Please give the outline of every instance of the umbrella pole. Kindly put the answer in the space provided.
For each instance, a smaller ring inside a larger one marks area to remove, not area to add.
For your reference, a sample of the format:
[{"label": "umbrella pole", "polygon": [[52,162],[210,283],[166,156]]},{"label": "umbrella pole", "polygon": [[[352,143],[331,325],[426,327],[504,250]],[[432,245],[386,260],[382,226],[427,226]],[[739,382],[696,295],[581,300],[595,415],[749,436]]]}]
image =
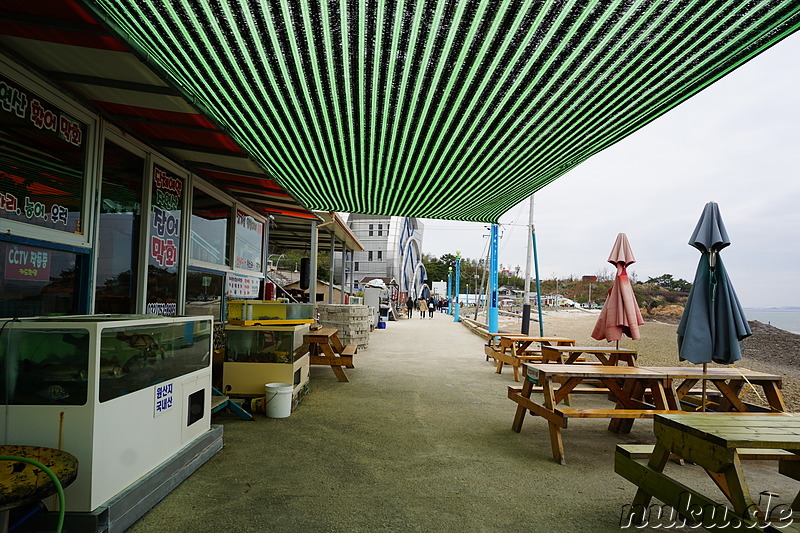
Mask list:
[{"label": "umbrella pole", "polygon": [[[702,390],[701,407],[702,405],[701,411],[704,412],[706,411],[706,405],[707,387],[707,383],[706,379],[702,379]],[[703,374],[707,374],[707,363],[703,363]]]}]

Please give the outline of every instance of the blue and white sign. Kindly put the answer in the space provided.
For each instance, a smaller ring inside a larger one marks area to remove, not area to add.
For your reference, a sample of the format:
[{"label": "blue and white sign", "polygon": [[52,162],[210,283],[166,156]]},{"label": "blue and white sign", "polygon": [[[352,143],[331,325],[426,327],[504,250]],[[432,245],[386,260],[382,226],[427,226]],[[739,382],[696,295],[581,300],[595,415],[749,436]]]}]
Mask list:
[{"label": "blue and white sign", "polygon": [[174,404],[174,399],[173,395],[174,385],[173,383],[164,383],[156,386],[154,392],[154,417],[159,416],[172,408]]}]

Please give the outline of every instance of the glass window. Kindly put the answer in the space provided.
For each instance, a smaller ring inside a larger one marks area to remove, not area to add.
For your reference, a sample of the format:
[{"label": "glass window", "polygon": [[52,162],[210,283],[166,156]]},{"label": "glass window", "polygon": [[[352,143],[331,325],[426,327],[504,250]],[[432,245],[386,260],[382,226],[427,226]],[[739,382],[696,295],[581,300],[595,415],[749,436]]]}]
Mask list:
[{"label": "glass window", "polygon": [[71,233],[82,233],[81,212],[83,198],[86,148],[85,135],[87,131],[86,125],[4,77],[0,75],[0,219],[12,220]]},{"label": "glass window", "polygon": [[179,271],[179,254],[181,238],[181,226],[184,183],[182,179],[173,175],[159,166],[154,166],[153,171],[152,196],[152,209],[150,227],[150,254],[148,260],[147,313],[173,316],[177,314]]},{"label": "glass window", "polygon": [[372,261],[373,259],[373,251],[369,251],[368,254],[368,261]]},{"label": "glass window", "polygon": [[211,350],[210,342],[211,332],[208,322],[200,321],[172,324],[149,324],[138,330],[132,326],[104,329],[101,335],[101,353],[105,354],[118,376],[114,379],[100,379],[99,400],[104,402],[189,373],[207,367],[209,354]]},{"label": "glass window", "polygon": [[377,235],[380,236],[382,236],[382,228],[383,228],[382,224],[378,224],[378,231]]},{"label": "glass window", "polygon": [[377,257],[378,261],[381,261],[382,259],[382,251],[378,251],[377,253]]},{"label": "glass window", "polygon": [[[38,328],[26,329],[9,327],[0,339],[0,374],[3,378],[0,382],[0,389],[11,405],[84,405],[87,401],[89,367],[88,362],[89,332],[84,329],[60,329]],[[13,361],[13,370],[6,375],[7,361]]]},{"label": "glass window", "polygon": [[192,207],[190,253],[191,259],[222,265],[229,266],[230,246],[228,235],[228,231],[231,209],[229,205],[195,187],[193,192]]},{"label": "glass window", "polygon": [[221,273],[215,273],[192,270],[188,270],[185,314],[190,316],[207,315],[213,315],[215,321],[221,321],[221,311],[224,293],[225,283],[225,276]]},{"label": "glass window", "polygon": [[354,262],[354,271],[359,271],[359,262]]},{"label": "glass window", "polygon": [[374,226],[373,224],[369,224],[368,235],[369,236],[373,236],[373,230]]},{"label": "glass window", "polygon": [[97,256],[95,304],[95,313],[125,314],[136,313],[136,297],[140,240],[142,185],[144,169],[144,159],[124,149],[111,141],[106,140],[104,150]]},{"label": "glass window", "polygon": [[79,314],[84,311],[80,308],[81,280],[88,263],[87,256],[80,254],[43,248],[0,242],[2,276],[0,280],[0,317],[25,317],[49,315],[66,315]]},{"label": "glass window", "polygon": [[263,240],[264,232],[264,224],[243,212],[237,210],[236,223],[236,234],[235,249],[236,257],[235,268],[258,272],[262,271]]}]

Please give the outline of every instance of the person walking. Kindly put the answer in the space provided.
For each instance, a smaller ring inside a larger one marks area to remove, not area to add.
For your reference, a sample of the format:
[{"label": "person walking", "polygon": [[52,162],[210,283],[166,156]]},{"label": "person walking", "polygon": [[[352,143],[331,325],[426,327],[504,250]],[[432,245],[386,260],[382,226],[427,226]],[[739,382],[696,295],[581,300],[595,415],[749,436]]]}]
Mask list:
[{"label": "person walking", "polygon": [[426,300],[422,297],[420,297],[418,301],[418,308],[420,312],[420,319],[424,319],[426,314],[427,308],[427,304]]},{"label": "person walking", "polygon": [[409,294],[406,304],[407,308],[408,318],[411,318],[413,315],[413,311],[415,304],[415,303],[413,299]]},{"label": "person walking", "polygon": [[432,319],[434,315],[435,305],[433,297],[430,297],[427,303],[428,307],[429,318],[431,318]]}]

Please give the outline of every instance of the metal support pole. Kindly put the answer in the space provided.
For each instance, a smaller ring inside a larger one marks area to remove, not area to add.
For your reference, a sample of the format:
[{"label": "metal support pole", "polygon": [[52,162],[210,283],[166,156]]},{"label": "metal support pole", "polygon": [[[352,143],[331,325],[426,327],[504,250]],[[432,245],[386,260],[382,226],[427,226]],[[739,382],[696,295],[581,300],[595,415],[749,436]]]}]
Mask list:
[{"label": "metal support pole", "polygon": [[343,304],[345,303],[346,281],[346,262],[347,254],[346,243],[343,239],[342,244],[342,248],[341,271],[341,294],[340,303]]},{"label": "metal support pole", "polygon": [[334,278],[335,264],[334,260],[335,240],[335,234],[331,233],[330,243],[329,266],[329,282],[328,297],[327,301],[330,305],[334,303],[333,299],[334,289]]},{"label": "metal support pole", "polygon": [[451,290],[452,282],[452,267],[449,267],[448,274],[447,296],[448,304],[448,309],[447,313],[451,315],[452,313],[452,288]]},{"label": "metal support pole", "polygon": [[318,243],[318,234],[317,221],[312,221],[311,226],[311,244],[309,262],[309,302],[313,304],[312,317],[316,318],[317,311],[316,306],[317,272],[319,246]]},{"label": "metal support pole", "polygon": [[350,277],[349,292],[352,297],[354,294],[354,290],[355,268],[355,250],[353,249],[350,254]]},{"label": "metal support pole", "polygon": [[460,268],[461,258],[458,254],[456,258],[455,281],[455,297],[454,312],[453,314],[454,318],[454,322],[460,322],[460,305],[459,301],[460,285]]},{"label": "metal support pole", "polygon": [[499,228],[497,224],[492,224],[491,228],[490,245],[489,295],[488,324],[489,333],[497,333],[499,328],[498,297],[498,252]]}]

